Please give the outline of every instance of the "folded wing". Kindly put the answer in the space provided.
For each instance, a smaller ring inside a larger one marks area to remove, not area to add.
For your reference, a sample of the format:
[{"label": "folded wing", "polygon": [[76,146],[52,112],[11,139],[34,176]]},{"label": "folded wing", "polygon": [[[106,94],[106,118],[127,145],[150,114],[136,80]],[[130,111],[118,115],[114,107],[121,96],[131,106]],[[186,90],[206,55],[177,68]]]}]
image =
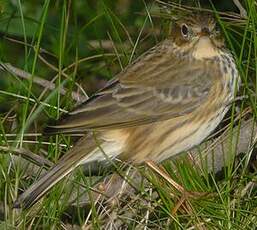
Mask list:
[{"label": "folded wing", "polygon": [[190,113],[200,106],[206,100],[212,85],[215,81],[215,79],[221,76],[218,70],[210,73],[209,68],[199,61],[190,60],[178,55],[176,56],[166,40],[143,55],[130,65],[105,87],[60,120],[56,126],[50,126],[46,132],[53,133],[61,132],[64,133],[71,133],[82,132],[93,129],[98,130],[115,129],[140,125],[167,119],[170,119]]}]

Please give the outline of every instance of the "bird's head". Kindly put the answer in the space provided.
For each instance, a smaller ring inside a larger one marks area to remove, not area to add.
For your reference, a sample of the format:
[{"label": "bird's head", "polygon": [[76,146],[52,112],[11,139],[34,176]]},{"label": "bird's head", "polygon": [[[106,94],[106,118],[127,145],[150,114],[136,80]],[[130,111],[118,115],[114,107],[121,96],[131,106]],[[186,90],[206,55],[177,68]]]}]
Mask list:
[{"label": "bird's head", "polygon": [[210,13],[206,13],[200,12],[201,13],[196,13],[185,16],[174,23],[171,32],[171,37],[174,43],[180,48],[184,51],[192,52],[193,56],[199,59],[211,57],[217,55],[218,50],[224,47],[224,39],[222,35],[214,17]]}]

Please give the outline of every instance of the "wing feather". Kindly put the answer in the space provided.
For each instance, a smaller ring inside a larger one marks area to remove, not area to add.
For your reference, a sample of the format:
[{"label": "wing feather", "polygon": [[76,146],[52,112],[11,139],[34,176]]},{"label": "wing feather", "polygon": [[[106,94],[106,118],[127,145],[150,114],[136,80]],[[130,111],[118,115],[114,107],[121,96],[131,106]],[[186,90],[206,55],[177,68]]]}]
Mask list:
[{"label": "wing feather", "polygon": [[200,106],[207,98],[211,87],[214,83],[216,78],[220,76],[218,68],[210,74],[209,69],[215,70],[215,66],[211,61],[208,65],[214,65],[210,68],[199,61],[187,59],[181,56],[176,56],[167,40],[139,58],[122,72],[104,88],[60,120],[56,126],[49,127],[48,132],[71,132],[84,131],[92,129],[112,129],[135,126],[161,120],[170,119],[190,113]]}]

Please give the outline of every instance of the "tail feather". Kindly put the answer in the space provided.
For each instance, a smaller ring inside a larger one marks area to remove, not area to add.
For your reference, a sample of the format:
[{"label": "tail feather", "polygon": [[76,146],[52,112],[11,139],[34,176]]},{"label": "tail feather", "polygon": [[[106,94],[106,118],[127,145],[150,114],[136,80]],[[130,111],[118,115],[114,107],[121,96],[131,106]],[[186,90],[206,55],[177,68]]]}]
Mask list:
[{"label": "tail feather", "polygon": [[60,128],[57,126],[48,126],[44,129],[43,133],[44,135],[49,136],[57,134],[84,134],[87,130],[88,132],[88,130],[81,128]]},{"label": "tail feather", "polygon": [[94,153],[92,152],[96,147],[95,140],[91,137],[83,137],[79,142],[81,143],[76,144],[63,158],[35,183],[22,194],[16,200],[13,205],[14,208],[21,208],[26,209],[32,206],[54,186],[58,182],[78,166],[82,163],[94,161],[97,156],[93,156]]}]

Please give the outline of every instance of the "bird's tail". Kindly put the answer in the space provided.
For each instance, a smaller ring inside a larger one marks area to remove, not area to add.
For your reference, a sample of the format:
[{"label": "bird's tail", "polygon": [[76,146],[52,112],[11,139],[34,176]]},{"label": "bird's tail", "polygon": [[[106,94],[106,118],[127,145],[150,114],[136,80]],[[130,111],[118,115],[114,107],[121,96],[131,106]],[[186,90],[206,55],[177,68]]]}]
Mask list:
[{"label": "bird's tail", "polygon": [[94,138],[90,137],[85,137],[80,139],[78,143],[66,154],[65,154],[63,158],[44,175],[36,182],[24,192],[17,198],[13,205],[14,208],[21,208],[26,209],[32,206],[54,186],[58,182],[68,174],[74,169],[82,163],[85,163],[93,161],[97,159],[99,152],[95,154],[96,144]]}]

